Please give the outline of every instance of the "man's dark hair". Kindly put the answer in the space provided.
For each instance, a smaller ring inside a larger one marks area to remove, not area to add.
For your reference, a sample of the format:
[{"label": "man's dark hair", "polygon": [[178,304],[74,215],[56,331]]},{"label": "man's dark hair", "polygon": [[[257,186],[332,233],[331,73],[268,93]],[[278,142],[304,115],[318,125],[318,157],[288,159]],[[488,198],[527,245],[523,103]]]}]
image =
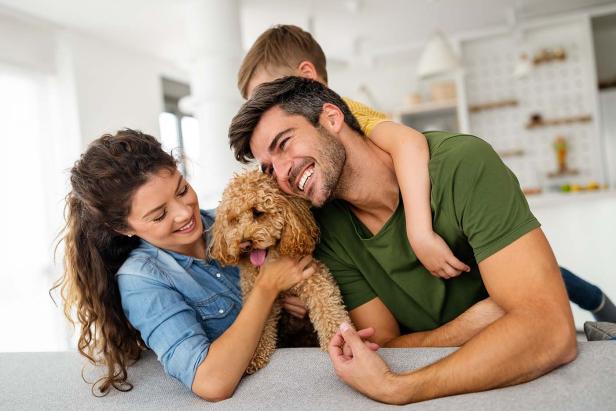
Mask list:
[{"label": "man's dark hair", "polygon": [[272,107],[278,106],[289,114],[301,115],[309,121],[315,127],[319,127],[319,118],[325,103],[336,105],[343,113],[345,123],[353,130],[363,136],[364,135],[356,119],[347,105],[339,95],[318,81],[300,77],[289,76],[281,78],[271,82],[263,84],[257,87],[252,97],[241,108],[232,121],[229,130],[230,146],[233,150],[236,159],[244,164],[255,158],[250,148],[250,140],[254,130],[264,113]]}]

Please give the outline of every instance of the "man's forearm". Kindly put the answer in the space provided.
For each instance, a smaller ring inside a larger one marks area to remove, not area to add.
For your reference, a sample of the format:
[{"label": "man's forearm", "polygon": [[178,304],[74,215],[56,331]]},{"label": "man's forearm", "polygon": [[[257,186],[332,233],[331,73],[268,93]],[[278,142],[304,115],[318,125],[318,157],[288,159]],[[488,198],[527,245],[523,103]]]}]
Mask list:
[{"label": "man's forearm", "polygon": [[503,315],[504,311],[490,299],[486,299],[476,304],[455,319],[434,330],[422,332],[417,332],[397,337],[385,344],[385,347],[392,348],[419,347],[456,347],[464,344]]},{"label": "man's forearm", "polygon": [[537,311],[528,310],[509,313],[485,329],[456,352],[440,361],[417,371],[399,375],[395,379],[395,390],[388,402],[400,404],[427,400],[444,396],[486,390],[532,380],[573,359],[576,354],[575,337],[565,319],[547,315],[538,315]]}]

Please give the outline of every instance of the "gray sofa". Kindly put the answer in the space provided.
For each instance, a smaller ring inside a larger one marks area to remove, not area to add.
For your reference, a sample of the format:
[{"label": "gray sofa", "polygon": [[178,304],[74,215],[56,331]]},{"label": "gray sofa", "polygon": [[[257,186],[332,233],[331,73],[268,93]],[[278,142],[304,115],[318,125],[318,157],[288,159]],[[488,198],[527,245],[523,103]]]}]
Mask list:
[{"label": "gray sofa", "polygon": [[[249,410],[365,410],[395,408],[366,399],[337,379],[326,354],[312,348],[278,349],[268,367],[242,381],[233,398],[216,404],[204,402],[186,389],[178,382],[166,376],[156,358],[150,352],[129,370],[129,377],[136,387],[128,393],[112,392],[102,399],[92,396],[89,386],[82,380],[81,369],[84,362],[76,353],[0,353],[0,410],[151,410],[155,409],[174,410],[194,409]],[[616,410],[616,341],[580,342],[579,356],[576,361],[530,383],[486,392],[454,396],[407,406],[414,409],[438,410]],[[394,370],[414,369],[429,364],[450,353],[455,349],[381,349],[382,355]],[[95,379],[97,370],[87,366],[83,374],[89,379]]]}]

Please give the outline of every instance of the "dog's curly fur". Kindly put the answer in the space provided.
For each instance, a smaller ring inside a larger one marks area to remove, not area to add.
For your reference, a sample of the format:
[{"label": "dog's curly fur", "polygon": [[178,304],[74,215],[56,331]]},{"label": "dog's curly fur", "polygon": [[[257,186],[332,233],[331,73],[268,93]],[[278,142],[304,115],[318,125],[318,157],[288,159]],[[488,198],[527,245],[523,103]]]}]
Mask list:
[{"label": "dog's curly fur", "polygon": [[[240,243],[251,240],[253,249],[267,249],[269,258],[280,255],[297,257],[313,253],[318,238],[319,232],[309,207],[309,203],[302,199],[284,194],[272,178],[256,169],[236,175],[225,190],[217,212],[210,249],[210,255],[225,265],[239,265],[241,273],[241,287],[244,299],[254,286],[259,269],[251,264],[248,253],[242,252]],[[330,339],[334,336],[342,322],[351,322],[344,307],[339,290],[326,266],[317,261],[317,272],[309,278],[287,291],[293,295],[297,295],[304,303],[309,311],[309,318],[317,332],[320,348],[325,350]],[[251,362],[246,372],[250,374],[255,372],[266,365],[276,347],[278,322],[281,316],[282,303],[279,298],[275,303],[264,327],[263,333]]]}]

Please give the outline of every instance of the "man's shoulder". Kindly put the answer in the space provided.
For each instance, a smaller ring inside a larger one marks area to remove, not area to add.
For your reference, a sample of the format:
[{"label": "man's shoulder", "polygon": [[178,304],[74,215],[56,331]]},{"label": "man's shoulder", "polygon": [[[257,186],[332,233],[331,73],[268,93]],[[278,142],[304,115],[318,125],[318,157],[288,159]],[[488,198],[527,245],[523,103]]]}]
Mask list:
[{"label": "man's shoulder", "polygon": [[432,182],[432,184],[437,184],[441,178],[454,177],[459,173],[468,174],[480,170],[483,166],[492,167],[504,167],[500,158],[488,142],[474,135],[439,131],[423,132],[429,145],[430,153],[429,170]]},{"label": "man's shoulder", "polygon": [[464,133],[444,131],[426,131],[422,133],[426,138],[430,149],[431,157],[437,154],[455,155],[474,151],[479,149],[491,149],[491,146],[484,140],[474,135]]}]

